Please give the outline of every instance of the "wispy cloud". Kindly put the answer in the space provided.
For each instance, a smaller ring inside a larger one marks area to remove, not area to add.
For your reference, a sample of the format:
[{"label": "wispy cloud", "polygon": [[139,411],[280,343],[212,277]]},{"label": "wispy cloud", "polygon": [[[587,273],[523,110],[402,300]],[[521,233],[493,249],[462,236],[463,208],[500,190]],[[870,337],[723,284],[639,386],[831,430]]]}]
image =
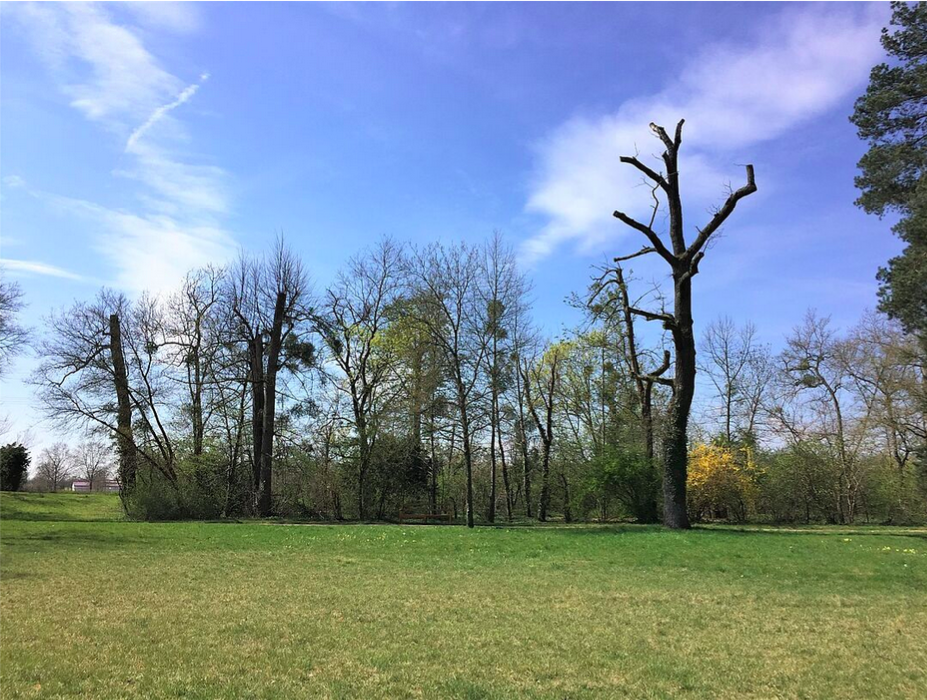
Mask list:
[{"label": "wispy cloud", "polygon": [[676,80],[655,95],[628,100],[614,113],[596,117],[579,116],[560,126],[537,145],[538,165],[525,209],[549,220],[540,233],[524,243],[523,254],[529,262],[542,258],[567,241],[577,242],[581,251],[594,248],[620,232],[610,213],[617,208],[642,216],[650,200],[637,171],[619,163],[619,157],[640,151],[643,158],[660,151],[647,126],[651,121],[672,127],[681,117],[686,119],[685,144],[679,169],[685,173],[686,198],[703,205],[722,197],[727,183],[743,174],[734,164],[750,160],[746,147],[774,138],[833,107],[864,82],[871,66],[880,59],[879,31],[886,21],[887,10],[884,6],[830,7],[783,11],[777,22],[764,26],[761,38],[749,44],[712,46],[701,52]]},{"label": "wispy cloud", "polygon": [[209,73],[203,73],[200,78],[200,82],[192,84],[185,88],[175,100],[167,104],[161,106],[154,110],[147,120],[132,132],[127,141],[125,148],[126,152],[132,152],[135,145],[142,136],[154,125],[164,117],[167,113],[185,103],[194,96],[201,86],[209,77]]},{"label": "wispy cloud", "polygon": [[18,272],[48,276],[78,281],[87,281],[85,277],[56,266],[36,261],[10,259],[6,258],[0,258],[0,269]]},{"label": "wispy cloud", "polygon": [[187,83],[168,71],[144,45],[142,29],[133,22],[141,22],[146,33],[154,29],[192,32],[199,23],[198,13],[176,5],[165,8],[114,5],[104,6],[82,3],[50,4],[20,6],[12,13],[30,36],[36,52],[43,57],[72,107],[119,139],[122,164],[112,174],[139,182],[135,200],[115,209],[61,195],[38,195],[56,199],[57,204],[91,219],[102,232],[95,245],[114,266],[116,283],[129,289],[162,289],[172,285],[189,268],[209,262],[222,262],[234,253],[234,240],[221,224],[221,216],[230,210],[225,190],[226,172],[213,165],[197,163],[187,150],[189,141],[185,124],[174,115],[195,96],[210,75],[201,73],[197,82]]}]

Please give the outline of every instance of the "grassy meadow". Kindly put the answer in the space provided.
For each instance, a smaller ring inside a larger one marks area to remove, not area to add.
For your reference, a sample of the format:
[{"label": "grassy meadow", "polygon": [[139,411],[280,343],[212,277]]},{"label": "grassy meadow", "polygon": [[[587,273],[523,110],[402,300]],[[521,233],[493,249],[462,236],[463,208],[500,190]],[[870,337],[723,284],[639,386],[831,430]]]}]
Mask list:
[{"label": "grassy meadow", "polygon": [[703,528],[681,533],[640,526],[549,526],[467,529],[458,526],[308,525],[273,523],[143,523],[121,521],[117,497],[106,495],[1,494],[0,499],[0,693],[1,697],[182,698],[918,698],[927,697],[927,530],[895,528]]}]

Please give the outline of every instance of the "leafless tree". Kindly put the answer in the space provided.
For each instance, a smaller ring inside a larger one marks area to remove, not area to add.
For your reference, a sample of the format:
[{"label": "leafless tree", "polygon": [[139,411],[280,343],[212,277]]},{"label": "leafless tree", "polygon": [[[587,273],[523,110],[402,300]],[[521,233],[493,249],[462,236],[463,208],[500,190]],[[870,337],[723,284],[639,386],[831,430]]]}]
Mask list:
[{"label": "leafless tree", "polygon": [[482,377],[489,344],[489,328],[479,293],[480,253],[478,249],[462,244],[447,246],[434,244],[422,250],[413,250],[406,266],[412,294],[423,302],[413,307],[417,322],[427,329],[431,340],[442,354],[449,377],[454,389],[467,482],[467,527],[474,527],[473,482],[473,439],[475,430],[474,411],[478,404],[479,382]]},{"label": "leafless tree", "polygon": [[[692,278],[698,273],[707,245],[732,213],[740,200],[756,191],[753,165],[746,165],[747,183],[731,193],[705,226],[696,229],[696,235],[690,244],[686,242],[679,177],[678,156],[682,143],[683,119],[677,124],[673,137],[662,127],[652,123],[650,127],[665,147],[662,157],[665,173],[653,169],[634,156],[622,157],[621,161],[638,169],[651,182],[654,201],[653,213],[649,223],[645,224],[620,211],[615,211],[613,215],[623,223],[644,235],[649,243],[636,253],[616,258],[617,263],[654,252],[667,263],[672,273],[674,300],[672,313],[665,310],[657,312],[632,307],[631,312],[648,320],[661,322],[671,334],[675,351],[674,365],[673,394],[668,407],[663,439],[663,458],[664,524],[671,528],[690,528],[687,510],[686,491],[688,456],[688,424],[695,387],[696,367],[696,345],[692,309]],[[660,196],[665,198],[668,213],[669,247],[653,227],[661,204]]]},{"label": "leafless tree", "polygon": [[504,242],[497,231],[485,246],[484,255],[483,283],[481,287],[481,294],[486,313],[490,346],[486,365],[490,397],[490,440],[489,444],[490,464],[490,492],[486,518],[490,522],[495,522],[497,494],[497,465],[501,464],[502,479],[505,492],[506,512],[509,521],[513,516],[513,491],[506,458],[501,405],[500,400],[512,371],[510,370],[512,349],[510,328],[512,324],[515,310],[522,304],[527,285],[522,275],[518,272],[513,252]]},{"label": "leafless tree", "polygon": [[203,454],[205,436],[211,419],[218,406],[216,401],[211,399],[216,390],[217,377],[223,356],[222,339],[221,292],[225,273],[221,268],[207,267],[189,272],[177,292],[167,299],[165,345],[170,363],[180,370],[178,381],[182,383],[185,400],[184,413],[191,430],[192,455]]},{"label": "leafless tree", "polygon": [[73,452],[73,459],[76,470],[76,475],[90,484],[91,490],[100,487],[101,482],[110,477],[112,469],[112,449],[104,443],[96,440],[88,440],[79,444]]},{"label": "leafless tree", "polygon": [[[23,352],[29,337],[28,330],[18,321],[18,314],[25,306],[22,289],[17,282],[0,279],[0,377],[5,373],[13,357]],[[4,273],[0,268],[0,274]]]},{"label": "leafless tree", "polygon": [[714,390],[714,398],[719,403],[723,436],[728,444],[740,439],[755,440],[758,420],[766,389],[772,377],[772,366],[769,360],[769,351],[756,340],[756,327],[749,322],[739,329],[729,317],[723,317],[708,325],[702,338],[702,352],[705,357],[701,369],[709,379]]},{"label": "leafless tree", "polygon": [[328,344],[341,377],[335,382],[350,398],[354,429],[358,440],[358,488],[357,501],[359,518],[364,519],[367,514],[365,499],[366,478],[379,431],[379,412],[388,391],[393,391],[388,382],[396,358],[388,343],[380,342],[388,323],[387,315],[402,295],[402,249],[387,238],[372,250],[353,258],[326,295],[326,312],[330,318],[330,331],[327,335]]},{"label": "leafless tree", "polygon": [[829,326],[829,320],[810,311],[802,324],[794,329],[781,356],[781,378],[785,385],[784,400],[773,414],[792,442],[817,443],[825,448],[828,457],[836,469],[837,481],[833,496],[836,519],[842,523],[853,522],[857,514],[860,491],[864,476],[861,457],[867,444],[867,434],[872,416],[871,410],[866,408],[854,414],[854,399],[846,359],[847,348]]},{"label": "leafless tree", "polygon": [[73,458],[70,450],[65,443],[57,442],[44,449],[40,455],[37,465],[37,478],[49,491],[56,492],[72,474],[74,469]]},{"label": "leafless tree", "polygon": [[32,379],[45,412],[61,427],[100,430],[117,440],[120,464],[119,477],[126,495],[133,488],[139,460],[156,470],[171,484],[176,485],[175,452],[168,426],[173,397],[163,375],[164,369],[160,356],[163,339],[163,331],[156,303],[147,296],[131,304],[122,296],[104,290],[90,303],[77,303],[64,312],[52,315],[48,320],[48,332],[38,348],[42,360]]},{"label": "leafless tree", "polygon": [[311,316],[308,280],[301,262],[285,244],[282,238],[277,240],[271,253],[266,259],[258,260],[241,256],[230,273],[226,294],[231,312],[237,320],[237,336],[247,344],[249,359],[249,381],[252,393],[252,468],[256,510],[261,515],[269,515],[272,510],[273,449],[278,392],[278,374],[283,365],[284,346],[295,336],[294,331]]}]

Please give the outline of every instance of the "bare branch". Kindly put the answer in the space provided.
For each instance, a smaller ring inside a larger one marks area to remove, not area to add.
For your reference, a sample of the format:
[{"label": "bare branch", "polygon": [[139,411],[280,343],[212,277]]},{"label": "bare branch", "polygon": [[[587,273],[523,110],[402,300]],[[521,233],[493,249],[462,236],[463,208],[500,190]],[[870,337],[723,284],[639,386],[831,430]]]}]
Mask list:
[{"label": "bare branch", "polygon": [[616,262],[621,262],[629,260],[646,254],[658,252],[655,248],[651,247],[644,247],[635,253],[629,255],[616,257],[614,260]]},{"label": "bare branch", "polygon": [[622,212],[615,210],[613,216],[632,228],[636,229],[645,235],[651,243],[653,249],[672,265],[676,264],[676,259],[663,244],[658,235],[652,228],[641,223]]},{"label": "bare branch", "polygon": [[629,308],[630,313],[640,316],[651,321],[661,321],[669,327],[674,326],[676,322],[674,317],[670,314],[653,312],[633,307]]},{"label": "bare branch", "polygon": [[699,230],[698,236],[682,257],[687,261],[693,261],[709,239],[719,228],[734,210],[739,200],[757,191],[754,174],[754,168],[752,164],[747,164],[746,169],[747,181],[745,185],[730,194],[722,206],[705,227]]},{"label": "bare branch", "polygon": [[661,187],[665,189],[667,185],[666,181],[662,175],[640,161],[637,157],[627,156],[622,156],[619,158],[620,162],[630,164],[643,173]]}]

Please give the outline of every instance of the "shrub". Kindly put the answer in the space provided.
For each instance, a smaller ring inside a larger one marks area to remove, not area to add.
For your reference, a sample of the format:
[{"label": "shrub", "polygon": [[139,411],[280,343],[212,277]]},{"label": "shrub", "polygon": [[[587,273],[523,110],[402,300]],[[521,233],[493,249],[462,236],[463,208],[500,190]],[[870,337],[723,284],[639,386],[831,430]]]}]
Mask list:
[{"label": "shrub", "polygon": [[726,446],[698,444],[690,452],[687,484],[689,513],[692,520],[697,521],[707,518],[728,519],[743,522],[753,510],[757,494],[757,479],[759,475],[750,447],[738,449]]},{"label": "shrub", "polygon": [[24,482],[31,459],[27,449],[22,444],[12,443],[0,447],[0,491],[18,491]]}]

